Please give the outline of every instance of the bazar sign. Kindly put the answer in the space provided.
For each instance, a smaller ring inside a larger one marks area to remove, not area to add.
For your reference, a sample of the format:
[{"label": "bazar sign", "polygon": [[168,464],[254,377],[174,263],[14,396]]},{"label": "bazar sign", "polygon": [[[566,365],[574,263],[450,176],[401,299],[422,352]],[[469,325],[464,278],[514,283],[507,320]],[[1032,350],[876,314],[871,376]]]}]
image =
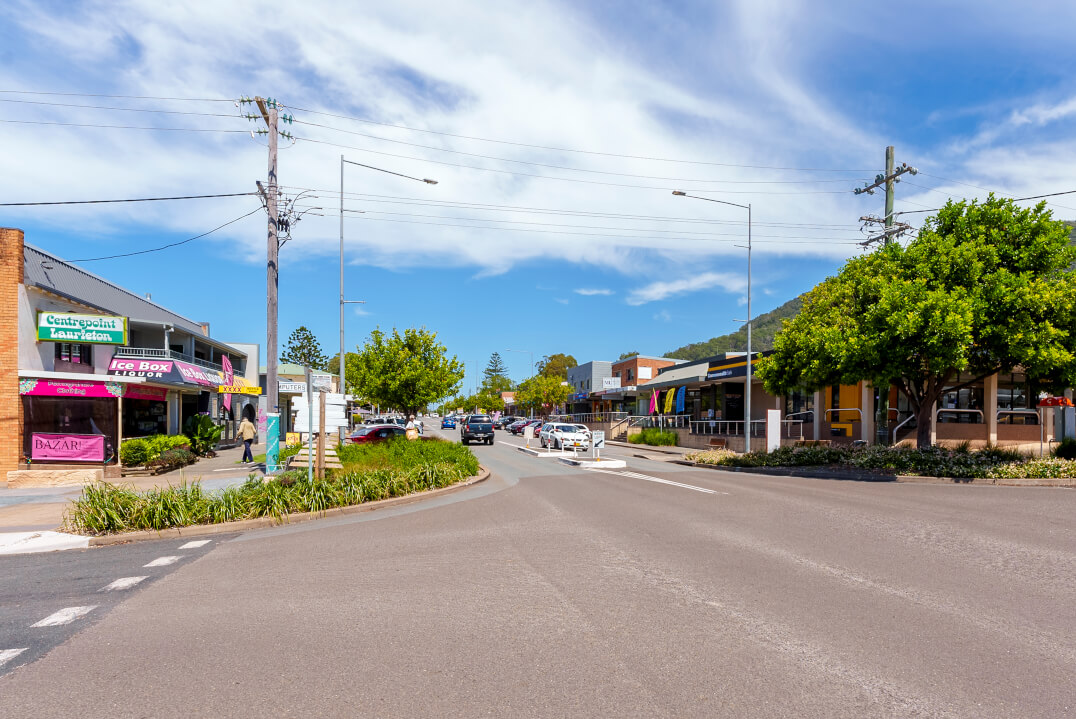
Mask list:
[{"label": "bazar sign", "polygon": [[124,345],[127,340],[127,318],[119,316],[108,316],[40,311],[37,317],[37,340],[42,341],[69,342]]},{"label": "bazar sign", "polygon": [[261,392],[260,387],[256,387],[243,385],[219,385],[217,389],[219,394],[236,394],[259,395]]},{"label": "bazar sign", "polygon": [[104,435],[55,434],[36,433],[32,435],[31,460],[43,460],[83,462],[102,462],[104,458]]},{"label": "bazar sign", "polygon": [[118,382],[84,381],[47,380],[34,378],[20,379],[19,387],[20,395],[56,397],[97,398],[118,398],[124,396],[125,386]]}]

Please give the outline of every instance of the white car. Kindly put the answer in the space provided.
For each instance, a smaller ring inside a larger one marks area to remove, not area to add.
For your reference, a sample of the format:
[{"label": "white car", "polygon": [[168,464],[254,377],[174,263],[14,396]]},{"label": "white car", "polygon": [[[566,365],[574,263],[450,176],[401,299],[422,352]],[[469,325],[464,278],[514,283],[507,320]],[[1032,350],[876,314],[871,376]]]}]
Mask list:
[{"label": "white car", "polygon": [[556,449],[578,449],[587,450],[590,446],[590,436],[589,431],[579,425],[563,423],[546,423],[542,428],[539,434],[540,443],[542,447],[550,447]]}]

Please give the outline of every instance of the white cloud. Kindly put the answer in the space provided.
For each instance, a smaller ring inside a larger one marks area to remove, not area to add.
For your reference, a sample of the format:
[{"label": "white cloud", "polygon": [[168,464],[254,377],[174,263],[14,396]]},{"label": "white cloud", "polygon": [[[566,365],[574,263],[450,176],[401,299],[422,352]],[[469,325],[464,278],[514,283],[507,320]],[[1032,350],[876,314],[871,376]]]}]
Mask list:
[{"label": "white cloud", "polygon": [[584,288],[574,289],[574,293],[585,296],[609,296],[614,294],[614,291],[610,289]]},{"label": "white cloud", "polygon": [[671,281],[657,281],[631,291],[626,301],[630,305],[640,305],[692,292],[703,290],[712,290],[716,288],[729,292],[743,290],[746,286],[746,280],[743,276],[725,273],[705,272],[693,276]]},{"label": "white cloud", "polygon": [[662,310],[657,313],[653,315],[653,319],[660,321],[667,322],[671,322],[672,318],[671,314],[666,310]]},{"label": "white cloud", "polygon": [[354,314],[358,316],[368,316],[372,313],[361,306],[355,306],[353,309]]},{"label": "white cloud", "polygon": [[563,305],[567,305],[569,304],[569,300],[565,298],[555,298],[554,301]]}]

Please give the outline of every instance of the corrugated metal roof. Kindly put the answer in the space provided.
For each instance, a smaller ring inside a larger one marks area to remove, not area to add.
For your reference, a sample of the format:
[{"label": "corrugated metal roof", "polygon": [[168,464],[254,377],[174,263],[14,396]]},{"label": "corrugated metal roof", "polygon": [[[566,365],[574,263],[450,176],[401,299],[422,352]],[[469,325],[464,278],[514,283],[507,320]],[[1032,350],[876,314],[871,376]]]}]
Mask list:
[{"label": "corrugated metal roof", "polygon": [[228,344],[204,336],[201,324],[174,312],[32,245],[26,244],[24,248],[25,284],[39,288],[102,311],[127,317],[131,320],[156,323],[169,323],[215,345],[235,351]]}]

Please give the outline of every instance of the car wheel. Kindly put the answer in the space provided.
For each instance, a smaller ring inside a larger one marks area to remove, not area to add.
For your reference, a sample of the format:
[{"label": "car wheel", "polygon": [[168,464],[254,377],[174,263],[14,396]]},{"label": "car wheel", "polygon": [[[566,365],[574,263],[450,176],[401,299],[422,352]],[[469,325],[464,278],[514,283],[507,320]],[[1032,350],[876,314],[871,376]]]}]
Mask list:
[{"label": "car wheel", "polygon": [[469,440],[465,438],[462,438],[461,440],[462,444],[466,446],[467,445],[469,444]]},{"label": "car wheel", "polygon": [[563,449],[559,440],[556,440],[554,448],[558,450]]},{"label": "car wheel", "polygon": [[489,438],[488,440],[487,438],[486,444],[492,446],[493,442],[493,438]]}]

